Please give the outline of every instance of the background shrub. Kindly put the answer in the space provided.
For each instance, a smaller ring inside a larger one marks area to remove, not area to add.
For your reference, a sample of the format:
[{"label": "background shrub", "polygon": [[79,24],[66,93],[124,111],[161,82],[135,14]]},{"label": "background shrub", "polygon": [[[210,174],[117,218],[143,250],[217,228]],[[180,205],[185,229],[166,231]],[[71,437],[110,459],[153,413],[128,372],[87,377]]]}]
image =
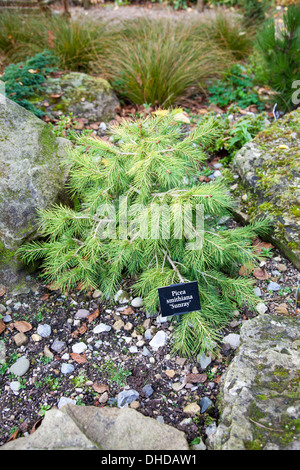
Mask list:
[{"label": "background shrub", "polygon": [[292,101],[292,94],[295,91],[292,86],[294,81],[300,78],[300,4],[295,5],[290,5],[283,19],[283,27],[280,28],[276,27],[274,19],[269,20],[262,28],[259,33],[256,40],[256,48],[258,52],[256,68],[256,77],[259,83],[264,84],[268,84],[273,90],[277,92],[273,99],[284,112],[292,109],[296,106]]}]

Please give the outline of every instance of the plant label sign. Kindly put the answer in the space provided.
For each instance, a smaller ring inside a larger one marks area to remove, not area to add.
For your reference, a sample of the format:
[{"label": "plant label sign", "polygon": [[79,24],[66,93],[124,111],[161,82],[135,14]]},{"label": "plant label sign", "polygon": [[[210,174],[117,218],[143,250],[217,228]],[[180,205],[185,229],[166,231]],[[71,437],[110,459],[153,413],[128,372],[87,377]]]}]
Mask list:
[{"label": "plant label sign", "polygon": [[192,282],[176,284],[165,287],[158,288],[158,292],[162,316],[180,315],[201,309],[198,285],[197,281]]}]

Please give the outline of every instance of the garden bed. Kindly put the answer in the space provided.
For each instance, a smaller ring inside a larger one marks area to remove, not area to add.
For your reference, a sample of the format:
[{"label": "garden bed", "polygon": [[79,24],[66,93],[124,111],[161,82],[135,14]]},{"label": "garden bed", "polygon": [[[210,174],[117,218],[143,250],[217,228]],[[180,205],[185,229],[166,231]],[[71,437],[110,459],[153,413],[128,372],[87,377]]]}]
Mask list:
[{"label": "garden bed", "polygon": [[[169,322],[160,322],[155,318],[148,318],[143,308],[128,307],[122,312],[125,305],[114,301],[105,303],[101,302],[94,291],[87,294],[78,291],[62,293],[42,284],[38,278],[31,276],[32,291],[21,294],[15,292],[2,294],[1,302],[6,311],[2,313],[5,329],[0,336],[6,347],[6,362],[1,365],[0,386],[1,411],[0,422],[0,444],[34,431],[39,424],[46,410],[63,404],[62,399],[68,398],[81,405],[108,406],[117,406],[117,395],[123,390],[136,390],[140,395],[130,406],[147,416],[160,420],[185,432],[189,443],[200,437],[205,440],[210,426],[218,423],[217,399],[220,379],[236,352],[227,342],[219,344],[219,352],[206,361],[210,364],[200,363],[199,359],[186,359],[171,355],[173,324]],[[261,300],[269,314],[295,315],[295,291],[300,279],[300,274],[289,261],[283,258],[276,250],[272,250],[272,257],[267,258],[264,268],[270,275],[269,280],[256,280],[256,287],[260,288]],[[231,333],[238,335],[241,324],[254,315],[244,308],[238,312],[227,328],[221,331],[221,338]],[[18,377],[9,372],[8,367],[25,354],[31,364],[25,375]],[[154,351],[145,335],[147,329],[153,339],[157,331],[163,331],[168,335],[167,344]],[[31,328],[24,332],[27,343],[18,347],[15,338],[22,328]],[[49,325],[51,332],[47,337],[36,336],[37,331],[41,332],[40,325]],[[266,288],[271,280],[280,284],[280,290],[272,292]],[[101,323],[105,324],[110,331],[95,334],[94,328]],[[55,338],[64,343],[61,351],[56,352],[52,349]],[[207,411],[201,412],[203,398],[212,402]],[[85,344],[83,353],[73,353],[75,344]],[[79,310],[87,310],[90,316],[86,318],[76,318]],[[130,294],[131,280],[125,280],[122,288]],[[69,368],[69,373],[62,373]]]}]

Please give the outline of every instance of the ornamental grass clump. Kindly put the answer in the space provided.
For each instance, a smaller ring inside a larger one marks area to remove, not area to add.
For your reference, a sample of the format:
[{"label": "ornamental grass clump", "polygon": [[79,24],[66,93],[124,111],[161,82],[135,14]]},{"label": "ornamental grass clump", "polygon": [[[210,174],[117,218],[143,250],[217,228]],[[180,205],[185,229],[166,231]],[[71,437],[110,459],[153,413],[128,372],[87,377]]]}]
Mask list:
[{"label": "ornamental grass clump", "polygon": [[75,208],[58,205],[39,212],[40,230],[44,238],[22,246],[19,253],[23,260],[29,262],[42,259],[42,278],[64,290],[79,287],[85,289],[96,288],[102,291],[104,299],[112,299],[124,277],[133,279],[133,293],[143,297],[145,310],[154,315],[159,312],[158,287],[190,281],[198,281],[202,310],[182,315],[173,337],[173,351],[190,357],[202,351],[213,350],[219,337],[218,330],[226,324],[235,309],[246,305],[253,309],[257,300],[253,291],[253,282],[249,277],[237,275],[241,265],[255,266],[257,258],[252,246],[252,237],[267,233],[268,224],[261,220],[242,228],[225,229],[218,225],[220,218],[231,213],[234,204],[223,182],[199,183],[197,176],[200,164],[206,160],[205,148],[220,137],[220,131],[213,118],[205,121],[188,134],[183,134],[177,110],[171,112],[163,111],[143,119],[125,122],[111,130],[111,141],[87,137],[79,137],[76,145],[68,156],[66,163],[70,168],[69,188],[75,202]]},{"label": "ornamental grass clump", "polygon": [[99,62],[110,82],[121,97],[136,104],[158,104],[165,108],[172,105],[193,87],[198,90],[203,89],[205,80],[210,76],[219,76],[232,62],[232,55],[218,44],[207,37],[196,35],[191,29],[192,25],[186,22],[175,22],[167,19],[159,20],[139,19],[127,23],[121,27],[114,38],[113,45],[109,47],[109,52],[104,60],[100,57]]}]

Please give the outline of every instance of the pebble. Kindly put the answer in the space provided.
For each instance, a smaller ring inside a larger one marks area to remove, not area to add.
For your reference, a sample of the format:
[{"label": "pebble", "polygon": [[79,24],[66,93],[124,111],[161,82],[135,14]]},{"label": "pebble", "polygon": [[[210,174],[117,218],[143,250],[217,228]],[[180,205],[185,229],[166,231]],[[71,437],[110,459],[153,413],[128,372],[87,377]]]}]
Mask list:
[{"label": "pebble", "polygon": [[37,342],[41,341],[42,340],[42,336],[38,335],[40,334],[34,333],[31,337],[32,341]]},{"label": "pebble", "polygon": [[283,264],[278,263],[277,266],[278,270],[282,272],[286,271],[287,270],[287,266]]},{"label": "pebble", "polygon": [[184,407],[183,412],[190,415],[195,415],[200,412],[200,407],[197,403],[193,402],[195,403],[190,403]]},{"label": "pebble", "polygon": [[124,323],[122,320],[118,320],[113,324],[113,328],[116,332],[117,331],[121,330],[122,326],[123,328],[125,324]]},{"label": "pebble", "polygon": [[129,296],[127,292],[122,290],[118,290],[114,297],[116,303],[117,302],[121,304],[124,304],[129,302]]},{"label": "pebble", "polygon": [[119,393],[117,397],[117,404],[118,408],[122,408],[136,400],[139,396],[139,394],[136,390],[132,389],[128,390],[125,390]]},{"label": "pebble", "polygon": [[0,314],[2,314],[6,312],[6,307],[2,304],[0,304]]},{"label": "pebble", "polygon": [[131,305],[136,308],[142,307],[143,305],[143,301],[141,297],[137,297],[135,298],[131,301]]},{"label": "pebble", "polygon": [[80,342],[72,345],[72,351],[77,354],[80,354],[86,351],[87,347],[87,346],[84,342]]},{"label": "pebble", "polygon": [[11,315],[7,314],[3,317],[3,322],[6,323],[8,323],[12,321],[12,319]]},{"label": "pebble", "polygon": [[151,385],[150,384],[146,384],[142,389],[143,394],[148,398],[152,395],[154,391]]},{"label": "pebble", "polygon": [[259,297],[262,295],[261,290],[259,287],[255,287],[254,290],[254,294]]},{"label": "pebble", "polygon": [[74,372],[75,368],[72,364],[67,363],[63,363],[61,366],[61,373],[66,374],[72,374],[70,373]]},{"label": "pebble", "polygon": [[268,285],[267,290],[270,291],[278,291],[282,288],[281,287],[278,283],[271,281]]},{"label": "pebble", "polygon": [[4,364],[6,361],[6,347],[4,342],[2,341],[0,341],[0,364]]},{"label": "pebble", "polygon": [[100,396],[99,401],[99,403],[103,404],[107,402],[109,398],[108,394],[109,393],[105,392]]},{"label": "pebble", "polygon": [[93,298],[95,299],[100,297],[102,295],[102,291],[98,290],[95,290],[93,294]]},{"label": "pebble", "polygon": [[133,328],[133,324],[131,322],[127,322],[124,327],[125,330],[128,331],[132,330]]},{"label": "pebble", "polygon": [[142,355],[144,356],[148,356],[151,355],[150,351],[148,350],[146,346],[144,346],[142,351]]},{"label": "pebble", "polygon": [[20,332],[13,336],[13,338],[15,343],[17,347],[19,347],[27,344],[29,340],[27,336],[22,332]]},{"label": "pebble", "polygon": [[129,352],[132,353],[138,353],[138,348],[136,346],[132,346],[129,348]]},{"label": "pebble", "polygon": [[59,409],[60,409],[64,406],[68,404],[72,404],[76,405],[76,400],[74,400],[68,397],[61,397],[58,402],[57,407]]},{"label": "pebble", "polygon": [[62,341],[61,341],[57,338],[56,337],[51,346],[51,348],[52,350],[58,353],[62,351],[66,346],[66,342]]},{"label": "pebble", "polygon": [[44,350],[44,352],[43,350],[45,356],[51,359],[53,359],[54,356],[53,353],[52,353],[47,345],[45,345]]},{"label": "pebble", "polygon": [[214,171],[213,175],[215,179],[216,178],[222,176],[222,174],[219,170],[215,170],[217,171]]},{"label": "pebble", "polygon": [[156,333],[156,334],[150,342],[149,344],[151,348],[155,351],[157,351],[160,347],[164,347],[166,345],[167,341],[167,335],[164,331],[160,331]]},{"label": "pebble", "polygon": [[144,334],[145,339],[147,340],[151,340],[152,336],[152,333],[150,328],[146,330]]},{"label": "pebble", "polygon": [[202,414],[206,411],[211,407],[213,406],[213,402],[207,397],[203,397],[200,401],[201,413]]},{"label": "pebble", "polygon": [[264,314],[268,309],[268,307],[263,303],[261,302],[256,305],[256,309],[259,314]]},{"label": "pebble", "polygon": [[79,309],[75,315],[75,318],[83,318],[81,319],[87,318],[90,314],[89,310],[83,309]]},{"label": "pebble", "polygon": [[21,386],[20,382],[18,381],[12,381],[10,384],[10,388],[14,393],[18,392]]},{"label": "pebble", "polygon": [[30,363],[27,357],[26,356],[22,356],[9,368],[9,372],[14,374],[20,377],[21,376],[23,376],[28,370],[30,366]]},{"label": "pebble", "polygon": [[111,330],[111,326],[107,325],[103,323],[100,323],[100,324],[96,326],[93,330],[93,333],[97,334],[105,332],[109,332]]},{"label": "pebble", "polygon": [[201,369],[205,370],[211,362],[212,361],[211,357],[207,356],[203,353],[204,354],[199,355],[197,359],[199,364],[200,364]]},{"label": "pebble", "polygon": [[223,338],[223,343],[228,343],[232,349],[236,349],[239,347],[240,343],[240,336],[239,334],[231,333]]},{"label": "pebble", "polygon": [[51,334],[51,326],[47,324],[39,324],[37,328],[37,334],[44,338],[46,338],[50,336]]}]

